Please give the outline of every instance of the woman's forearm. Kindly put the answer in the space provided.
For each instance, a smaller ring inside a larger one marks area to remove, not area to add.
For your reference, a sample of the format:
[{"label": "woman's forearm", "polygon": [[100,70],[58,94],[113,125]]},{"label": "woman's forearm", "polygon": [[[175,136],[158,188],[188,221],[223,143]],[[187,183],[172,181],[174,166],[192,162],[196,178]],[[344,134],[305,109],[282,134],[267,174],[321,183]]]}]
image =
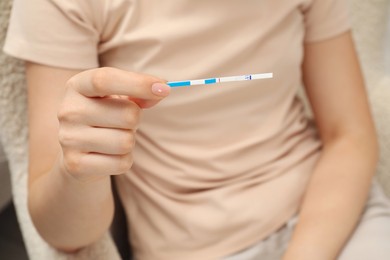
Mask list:
[{"label": "woman's forearm", "polygon": [[62,169],[56,165],[52,170],[30,184],[29,197],[29,209],[34,223],[42,237],[50,244],[58,249],[70,252],[77,250],[90,244],[98,239],[109,227],[112,220],[114,209],[110,177],[106,176],[102,178],[87,182],[82,182],[69,175]]},{"label": "woman's forearm", "polygon": [[296,259],[305,260],[305,259],[328,260],[336,259],[355,227],[363,210],[371,184],[372,177],[374,174],[378,155],[376,143],[372,137],[341,137],[325,143],[323,152],[310,181],[300,212],[298,222],[291,241],[284,258],[285,260]]}]

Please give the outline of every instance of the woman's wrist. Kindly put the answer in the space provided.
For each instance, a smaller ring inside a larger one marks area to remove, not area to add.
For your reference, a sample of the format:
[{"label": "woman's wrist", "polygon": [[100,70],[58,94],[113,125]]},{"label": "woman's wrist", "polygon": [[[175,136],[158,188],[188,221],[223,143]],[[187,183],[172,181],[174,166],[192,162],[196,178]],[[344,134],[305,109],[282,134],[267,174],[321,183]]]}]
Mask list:
[{"label": "woman's wrist", "polygon": [[[29,210],[35,226],[43,238],[51,245],[61,250],[78,249],[98,239],[108,229],[113,217],[114,210],[110,176],[89,182],[82,182],[74,178],[62,169],[61,165],[57,160],[52,169],[31,183],[29,190]],[[69,230],[69,226],[74,227]],[[63,236],[58,236],[59,232]]]}]

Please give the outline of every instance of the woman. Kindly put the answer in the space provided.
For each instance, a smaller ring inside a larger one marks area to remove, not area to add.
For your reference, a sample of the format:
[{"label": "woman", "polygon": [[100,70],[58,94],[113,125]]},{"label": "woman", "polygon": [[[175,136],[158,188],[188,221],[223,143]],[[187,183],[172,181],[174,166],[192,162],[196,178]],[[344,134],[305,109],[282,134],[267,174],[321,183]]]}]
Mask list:
[{"label": "woman", "polygon": [[[27,61],[27,76],[29,91],[30,162],[29,173],[29,209],[35,225],[44,239],[57,249],[73,252],[96,241],[109,228],[114,210],[110,177],[114,175],[130,227],[129,234],[136,259],[337,259],[387,259],[390,254],[384,243],[366,244],[380,237],[389,238],[390,233],[384,224],[389,220],[389,203],[378,190],[361,217],[377,162],[377,143],[363,82],[350,34],[345,2],[336,0],[258,1],[185,1],[175,2],[115,0],[82,1],[78,2],[43,0],[34,1],[16,0],[5,51]],[[197,87],[170,90],[165,80],[235,75],[273,71],[275,79],[206,87]],[[313,109],[319,136],[306,117],[296,91],[303,82]],[[367,217],[375,211],[379,217]]]}]

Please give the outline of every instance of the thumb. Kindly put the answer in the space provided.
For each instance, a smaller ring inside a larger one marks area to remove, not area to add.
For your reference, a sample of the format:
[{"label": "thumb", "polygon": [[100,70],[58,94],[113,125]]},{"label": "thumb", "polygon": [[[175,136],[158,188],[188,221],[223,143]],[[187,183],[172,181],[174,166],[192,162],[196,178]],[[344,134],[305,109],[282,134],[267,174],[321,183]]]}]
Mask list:
[{"label": "thumb", "polygon": [[148,100],[130,97],[127,97],[134,102],[141,108],[150,108],[154,106],[164,99],[168,96],[169,96],[171,87],[170,88],[167,84],[160,82],[156,82],[158,83],[153,83],[152,88],[152,92],[160,98],[153,100]]}]

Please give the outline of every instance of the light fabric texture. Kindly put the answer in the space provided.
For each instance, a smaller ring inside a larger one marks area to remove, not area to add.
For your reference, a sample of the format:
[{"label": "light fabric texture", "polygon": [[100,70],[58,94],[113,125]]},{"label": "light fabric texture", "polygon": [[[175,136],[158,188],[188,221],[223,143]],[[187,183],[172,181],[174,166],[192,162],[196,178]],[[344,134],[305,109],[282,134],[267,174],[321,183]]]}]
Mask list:
[{"label": "light fabric texture", "polygon": [[[365,260],[369,259],[378,260],[388,260],[390,256],[390,247],[387,245],[390,240],[390,209],[390,201],[384,193],[381,186],[375,181],[372,186],[371,193],[363,214],[358,226],[351,238],[338,258],[338,260]],[[296,216],[291,219],[276,232],[262,241],[233,255],[223,258],[223,260],[280,260],[287,247],[298,219]]]},{"label": "light fabric texture", "polygon": [[[387,17],[387,25],[385,43],[385,70],[390,77],[390,18],[388,15]],[[390,7],[389,5],[388,12],[389,14],[390,12]]]},{"label": "light fabric texture", "polygon": [[297,212],[306,186],[320,153],[320,144],[314,128],[307,119],[301,101],[295,97],[301,83],[301,65],[303,58],[303,43],[325,40],[345,32],[350,28],[347,5],[341,0],[250,1],[243,4],[236,1],[199,1],[163,2],[159,0],[145,1],[115,1],[99,0],[76,2],[44,0],[15,0],[14,10],[4,51],[18,58],[57,67],[86,69],[92,67],[107,66],[157,75],[167,79],[206,78],[215,75],[225,76],[259,72],[273,72],[275,76],[272,80],[254,81],[217,86],[174,89],[170,96],[153,109],[145,110],[137,133],[133,167],[129,173],[115,177],[121,199],[128,217],[130,240],[137,259],[214,259],[246,247],[271,234]]},{"label": "light fabric texture", "polygon": [[[27,212],[26,205],[26,154],[25,144],[26,140],[25,107],[25,96],[23,76],[21,63],[7,57],[1,56],[1,67],[0,114],[1,126],[0,130],[5,134],[1,136],[12,166],[13,182],[16,205],[19,217],[31,259],[61,259],[66,256],[59,254],[47,246],[38,236],[32,225]],[[384,79],[381,71],[377,74],[374,66],[371,72],[368,66],[365,69],[367,74],[373,73],[378,75],[379,80],[374,85],[373,81],[368,81],[369,90],[375,89],[375,95],[371,95],[372,102],[381,139],[381,144],[389,143],[390,126],[389,117],[390,112],[387,104],[389,95],[388,80]],[[354,24],[356,28],[373,28],[372,30],[380,30],[382,24],[377,21],[382,19],[387,1],[382,0],[368,3],[367,1],[353,1],[354,14],[363,19],[354,19]],[[112,245],[108,240],[93,246],[74,258],[79,259],[118,259],[116,254],[108,257],[106,253],[111,250]],[[361,56],[366,57],[378,50],[373,42],[381,35],[374,34],[369,38],[365,30],[361,31],[357,30],[356,35],[358,40],[359,52]],[[383,150],[380,171],[382,177],[387,177],[386,172],[390,169],[389,164],[389,160],[385,160],[387,151],[387,159],[388,157],[388,150]],[[0,6],[2,11],[1,19],[7,20],[7,16],[10,5],[10,1],[1,1]],[[379,60],[368,58],[362,58],[363,62],[370,59],[374,63]],[[4,27],[0,32],[0,36],[4,37]],[[7,25],[2,20],[1,25]],[[385,186],[387,182],[382,181]],[[372,41],[364,40],[368,38]],[[375,27],[371,27],[374,23]]]}]

